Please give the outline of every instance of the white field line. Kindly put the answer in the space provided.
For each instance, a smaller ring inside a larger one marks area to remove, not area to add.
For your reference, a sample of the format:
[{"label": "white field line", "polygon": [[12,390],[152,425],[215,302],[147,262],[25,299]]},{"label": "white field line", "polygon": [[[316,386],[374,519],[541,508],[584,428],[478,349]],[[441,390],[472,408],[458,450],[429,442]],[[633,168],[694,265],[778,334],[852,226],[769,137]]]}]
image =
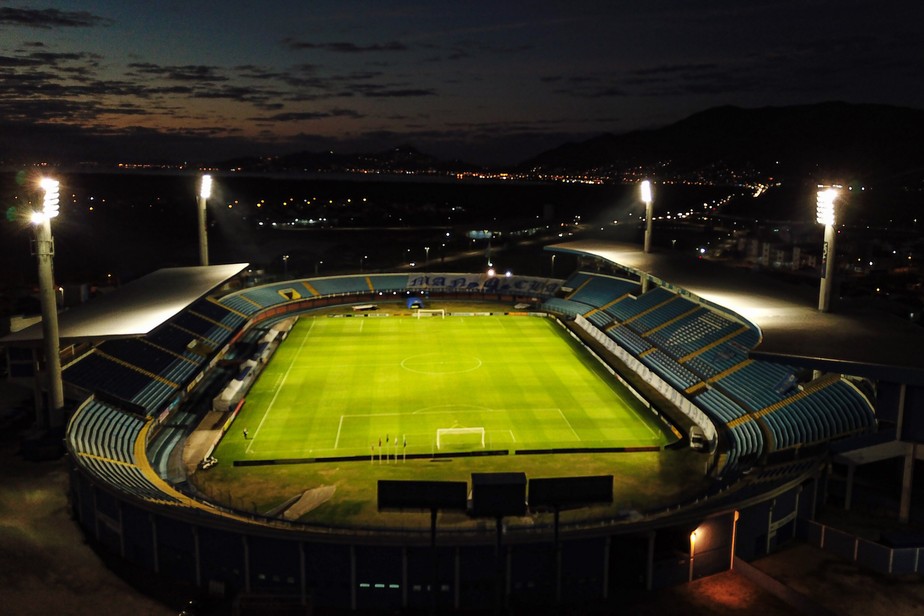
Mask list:
[{"label": "white field line", "polygon": [[256,439],[260,431],[281,390],[291,370],[300,354],[305,343],[309,337],[314,326],[314,319],[312,321],[308,331],[300,344],[298,351],[294,356],[281,381],[280,386],[276,388],[274,395],[262,417],[260,422],[249,443],[245,453],[252,453],[252,446]]},{"label": "white field line", "polygon": [[[515,413],[518,409],[486,409],[448,410],[431,410],[423,409],[411,412],[410,415],[451,414],[490,413]],[[384,413],[352,413],[341,416],[348,419],[352,418],[371,417],[406,416],[408,412],[388,412]],[[548,412],[561,414],[560,408],[554,407],[531,409],[532,412]]]},{"label": "white field line", "polygon": [[561,410],[560,408],[556,410],[558,410],[559,414],[573,434],[579,443],[582,440],[574,429],[570,422]]},{"label": "white field line", "polygon": [[[360,447],[348,447],[335,449],[331,448],[311,448],[305,449],[295,446],[288,448],[279,448],[259,451],[260,456],[281,458],[280,457],[308,458],[323,456],[329,454],[341,454],[345,452],[356,452],[357,457],[367,457],[371,454],[367,444]],[[424,443],[430,443],[435,437],[429,433],[406,433],[409,451],[416,446],[417,451],[423,451]],[[392,440],[387,447],[383,441],[382,453],[392,455],[396,453],[400,456],[403,451],[403,445],[399,435],[399,440]],[[378,455],[378,450],[376,446],[376,459]]]},{"label": "white field line", "polygon": [[344,415],[341,415],[340,418],[337,432],[333,449],[338,449],[339,445],[339,441],[344,418]]},{"label": "white field line", "polygon": [[659,437],[658,433],[653,430],[649,425],[648,423],[643,420],[642,421],[643,425],[644,425],[653,439],[657,440]]}]

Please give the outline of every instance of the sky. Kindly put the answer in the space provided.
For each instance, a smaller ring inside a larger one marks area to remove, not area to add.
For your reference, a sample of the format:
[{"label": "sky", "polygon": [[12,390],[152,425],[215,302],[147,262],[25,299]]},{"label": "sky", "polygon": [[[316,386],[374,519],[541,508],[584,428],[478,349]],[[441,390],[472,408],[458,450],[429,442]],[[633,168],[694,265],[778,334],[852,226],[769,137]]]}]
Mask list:
[{"label": "sky", "polygon": [[760,107],[840,101],[924,108],[924,3],[919,0],[775,0],[441,1],[301,1],[97,0],[63,1],[0,0],[0,160],[69,157],[137,162],[156,159],[214,161],[237,156],[282,154],[305,150],[376,151],[407,144],[436,156],[487,164],[517,163],[554,146],[595,136],[663,126],[717,105]]}]

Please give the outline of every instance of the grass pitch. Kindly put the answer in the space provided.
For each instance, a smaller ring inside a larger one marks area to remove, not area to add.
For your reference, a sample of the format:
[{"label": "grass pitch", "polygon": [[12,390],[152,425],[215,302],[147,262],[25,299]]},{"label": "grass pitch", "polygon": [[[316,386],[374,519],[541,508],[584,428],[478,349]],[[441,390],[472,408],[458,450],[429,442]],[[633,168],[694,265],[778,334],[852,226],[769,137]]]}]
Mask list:
[{"label": "grass pitch", "polygon": [[659,421],[556,323],[544,318],[497,316],[407,318],[301,318],[247,396],[247,403],[216,454],[222,459],[248,460],[426,454],[482,449],[480,431],[442,434],[438,448],[437,431],[456,428],[484,429],[484,449],[517,450],[660,446],[672,439]]}]

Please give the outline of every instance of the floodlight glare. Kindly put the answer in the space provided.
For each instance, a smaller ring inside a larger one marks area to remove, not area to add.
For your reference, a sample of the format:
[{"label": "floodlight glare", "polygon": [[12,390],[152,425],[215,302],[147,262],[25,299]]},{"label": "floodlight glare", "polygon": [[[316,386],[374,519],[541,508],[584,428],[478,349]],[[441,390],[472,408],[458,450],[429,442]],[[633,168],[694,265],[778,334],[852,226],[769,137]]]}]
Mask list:
[{"label": "floodlight glare", "polygon": [[47,417],[37,408],[36,424],[45,427],[55,427],[64,425],[64,402],[60,355],[60,346],[57,315],[56,294],[57,285],[54,284],[53,269],[54,243],[51,230],[51,219],[59,214],[59,181],[49,178],[42,178],[39,182],[39,186],[44,192],[42,211],[33,212],[31,217],[35,232],[34,253],[38,262],[39,296],[41,305],[45,368],[47,382],[48,400]]},{"label": "floodlight glare", "polygon": [[643,248],[645,253],[651,253],[651,243],[653,224],[653,200],[651,184],[650,180],[643,180],[640,186],[641,199],[645,205],[645,219],[646,224]]},{"label": "floodlight glare", "polygon": [[816,221],[820,224],[833,226],[835,223],[835,201],[839,193],[837,189],[832,187],[824,188],[820,187],[817,193],[816,208]]},{"label": "floodlight glare", "polygon": [[644,203],[648,204],[653,201],[652,194],[651,184],[649,180],[642,181],[640,186],[641,200]]},{"label": "floodlight glare", "polygon": [[44,191],[43,207],[42,211],[33,213],[31,219],[33,223],[37,224],[47,219],[49,220],[59,215],[59,181],[47,177],[41,179],[39,183],[40,188]]},{"label": "floodlight glare", "polygon": [[200,189],[200,197],[203,199],[209,199],[211,193],[212,179],[209,174],[205,174],[201,176]]},{"label": "floodlight glare", "polygon": [[824,186],[819,184],[816,201],[816,221],[825,227],[824,239],[818,309],[823,312],[828,312],[830,308],[830,301],[836,256],[836,233],[835,226],[836,220],[835,203],[839,195],[840,185]]},{"label": "floodlight glare", "polygon": [[203,174],[200,179],[200,188],[197,200],[197,223],[199,239],[200,265],[205,266],[209,265],[208,252],[207,223],[207,211],[206,213],[207,201],[211,195],[212,177],[208,174]]}]

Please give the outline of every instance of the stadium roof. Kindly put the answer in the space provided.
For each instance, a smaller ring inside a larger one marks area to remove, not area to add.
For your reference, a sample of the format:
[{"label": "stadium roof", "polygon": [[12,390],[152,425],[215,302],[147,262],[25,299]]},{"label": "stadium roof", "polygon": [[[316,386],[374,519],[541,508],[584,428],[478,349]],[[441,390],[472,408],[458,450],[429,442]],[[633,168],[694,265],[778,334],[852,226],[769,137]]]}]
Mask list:
[{"label": "stadium roof", "polygon": [[[246,268],[247,264],[165,268],[131,282],[80,306],[59,313],[59,336],[62,341],[72,342],[123,337],[143,336],[175,315],[228,279],[234,277]],[[0,339],[0,343],[11,345],[16,344],[32,345],[41,341],[43,337],[41,322]]]},{"label": "stadium roof", "polygon": [[546,250],[599,257],[634,275],[648,275],[660,283],[684,289],[699,297],[736,312],[759,327],[763,335],[762,342],[749,354],[754,358],[897,382],[924,384],[924,329],[898,317],[853,305],[849,302],[834,302],[830,313],[818,312],[818,285],[796,287],[748,269],[732,267],[705,259],[692,258],[689,253],[668,251],[645,253],[636,245],[596,240],[582,240],[546,246]]}]

